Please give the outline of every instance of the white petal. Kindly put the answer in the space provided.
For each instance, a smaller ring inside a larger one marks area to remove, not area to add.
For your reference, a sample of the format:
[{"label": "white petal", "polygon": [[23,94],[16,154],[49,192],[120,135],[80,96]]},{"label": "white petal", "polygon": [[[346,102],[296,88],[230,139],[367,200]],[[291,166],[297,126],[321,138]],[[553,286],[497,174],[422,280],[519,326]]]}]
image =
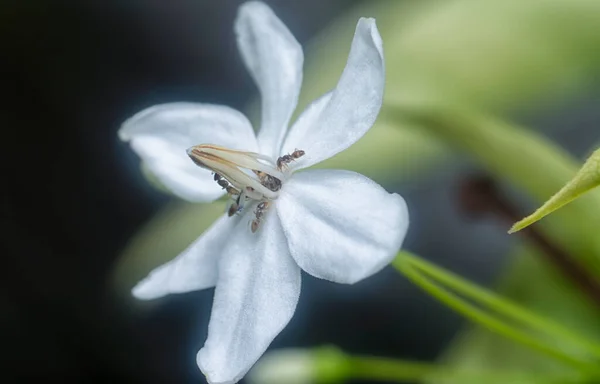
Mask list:
[{"label": "white petal", "polygon": [[247,2],[241,6],[235,24],[238,46],[245,64],[255,81],[260,91],[262,99],[262,122],[258,137],[261,153],[276,158],[277,156],[291,116],[297,104],[302,80],[303,53],[302,48],[287,28],[268,6],[260,2]]},{"label": "white petal", "polygon": [[285,185],[276,203],[276,210],[281,220],[292,256],[301,268],[313,276],[341,283],[354,283],[379,271],[393,259],[400,247],[407,231],[409,219],[406,204],[399,195],[386,192],[383,188],[371,180],[355,172],[335,170],[310,170],[294,174]]},{"label": "white petal", "polygon": [[252,211],[246,214],[235,229],[235,235],[224,250],[219,266],[219,276],[210,321],[207,341],[198,354],[197,359],[198,364],[210,383],[234,383],[241,379],[264,352],[275,337],[286,325],[294,313],[299,296],[301,283],[300,270],[289,254],[288,246],[277,215],[270,211],[256,234],[250,233],[249,222],[253,216]]},{"label": "white petal", "polygon": [[120,138],[131,143],[131,147],[141,158],[150,170],[164,185],[181,198],[191,201],[211,201],[221,196],[223,191],[212,178],[210,171],[198,167],[187,155],[186,149],[197,144],[215,144],[234,149],[253,151],[257,151],[257,144],[252,127],[244,115],[226,106],[190,103],[170,103],[151,107],[140,112],[126,121],[119,132]]},{"label": "white petal", "polygon": [[146,300],[154,299],[173,293],[181,293],[213,287],[217,281],[217,265],[223,248],[231,235],[234,227],[240,220],[236,218],[231,218],[224,215],[219,219],[199,238],[173,260],[156,268],[143,280],[133,288],[132,293],[136,298]]},{"label": "white petal", "polygon": [[329,100],[326,96],[319,99],[318,106],[312,106],[316,110],[304,112],[310,115],[301,117],[291,129],[283,144],[281,154],[290,153],[297,149],[305,150],[305,155],[290,166],[297,168],[304,168],[331,157],[349,147],[364,135],[374,123],[382,104],[384,90],[385,72],[382,42],[374,20],[361,18],[358,23],[347,63],[339,81]]}]

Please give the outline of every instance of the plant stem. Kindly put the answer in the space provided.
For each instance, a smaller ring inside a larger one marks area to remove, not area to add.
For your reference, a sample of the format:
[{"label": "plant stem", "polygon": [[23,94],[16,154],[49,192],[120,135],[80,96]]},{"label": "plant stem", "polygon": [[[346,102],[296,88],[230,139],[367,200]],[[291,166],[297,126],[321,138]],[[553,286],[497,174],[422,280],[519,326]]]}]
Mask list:
[{"label": "plant stem", "polygon": [[[393,265],[409,279],[433,296],[451,308],[462,314],[466,317],[504,336],[554,358],[585,373],[595,375],[600,375],[600,370],[597,365],[580,360],[548,345],[522,331],[518,330],[507,324],[477,308],[431,281],[416,269],[414,262],[417,257],[404,254],[394,260]],[[469,287],[457,277],[447,276],[457,284],[468,288],[475,297],[481,295],[480,289],[476,288],[475,286]],[[417,260],[416,265],[423,261]],[[428,269],[427,264],[424,269]]]},{"label": "plant stem", "polygon": [[580,335],[570,331],[558,324],[542,316],[536,314],[516,304],[505,298],[503,298],[484,288],[476,285],[423,259],[408,253],[403,253],[401,257],[407,262],[424,273],[432,277],[456,291],[474,300],[490,307],[496,312],[513,319],[521,322],[538,331],[542,331],[557,338],[561,338],[566,341],[585,349],[588,352],[600,359],[600,346],[587,340]]},{"label": "plant stem", "polygon": [[482,371],[451,368],[444,365],[375,357],[349,356],[349,376],[353,379],[362,379],[401,382],[438,379],[442,379],[446,382],[453,382],[463,384],[467,382],[493,384],[503,384],[516,382],[549,383],[559,383],[564,384],[581,382],[581,378],[564,376],[535,374],[530,372]]}]

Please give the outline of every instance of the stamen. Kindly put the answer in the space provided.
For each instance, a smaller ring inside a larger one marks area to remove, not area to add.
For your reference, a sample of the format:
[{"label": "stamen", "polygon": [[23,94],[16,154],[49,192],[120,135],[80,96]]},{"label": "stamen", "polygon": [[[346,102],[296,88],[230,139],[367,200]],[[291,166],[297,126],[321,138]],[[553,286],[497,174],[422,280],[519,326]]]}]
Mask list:
[{"label": "stamen", "polygon": [[[201,149],[202,152],[215,155],[225,160],[235,163],[242,168],[261,171],[269,174],[281,180],[285,178],[285,175],[273,167],[272,160],[266,156],[258,153],[233,150],[227,148],[209,144],[205,144],[191,147]],[[268,165],[256,160],[259,159],[269,163]]]},{"label": "stamen", "polygon": [[[278,179],[278,175],[283,178],[283,174],[272,166],[263,163],[258,161],[251,152],[236,151],[212,145],[199,145],[187,149],[188,156],[198,165],[217,173],[236,188],[241,191],[245,191],[248,197],[255,200],[274,199],[278,197],[278,192],[273,190],[262,184],[261,180],[253,177],[241,169],[247,169],[253,171],[259,171]],[[257,158],[265,158],[262,154]]]},{"label": "stamen", "polygon": [[232,200],[227,211],[230,217],[242,211],[246,205],[258,202],[254,211],[255,217],[250,224],[250,229],[254,234],[258,229],[272,201],[277,198],[284,182],[287,177],[285,171],[290,163],[303,156],[306,152],[296,149],[291,153],[279,157],[275,163],[268,157],[257,153],[234,150],[210,144],[203,144],[189,148],[186,154],[199,166],[214,172],[214,180],[231,196]]}]

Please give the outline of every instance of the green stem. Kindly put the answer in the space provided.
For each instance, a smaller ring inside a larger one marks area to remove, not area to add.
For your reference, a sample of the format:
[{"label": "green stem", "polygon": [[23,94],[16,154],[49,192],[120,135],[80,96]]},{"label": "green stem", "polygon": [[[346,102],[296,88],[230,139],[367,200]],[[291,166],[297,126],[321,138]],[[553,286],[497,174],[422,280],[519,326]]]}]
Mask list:
[{"label": "green stem", "polygon": [[422,274],[410,263],[409,258],[405,258],[406,254],[402,254],[399,258],[398,256],[393,263],[394,267],[400,271],[409,279],[433,296],[445,304],[473,321],[482,325],[489,329],[515,341],[547,355],[588,374],[596,375],[600,375],[600,370],[596,365],[582,361],[552,347],[544,343],[522,331],[518,330],[477,308],[441,287]]},{"label": "green stem", "polygon": [[400,257],[413,266],[459,293],[463,294],[471,299],[484,304],[490,307],[495,311],[507,317],[521,322],[536,330],[545,332],[556,338],[560,338],[584,349],[588,352],[600,359],[600,346],[590,342],[579,335],[566,329],[562,326],[542,316],[538,315],[487,290],[463,279],[458,276],[414,255],[407,253],[402,253]]},{"label": "green stem", "polygon": [[442,379],[446,382],[464,383],[468,382],[492,384],[502,384],[518,382],[553,383],[559,383],[564,384],[581,382],[581,378],[577,378],[565,376],[534,374],[530,372],[508,372],[504,371],[498,372],[458,369],[435,364],[374,357],[348,356],[349,378],[400,382],[409,381]]}]

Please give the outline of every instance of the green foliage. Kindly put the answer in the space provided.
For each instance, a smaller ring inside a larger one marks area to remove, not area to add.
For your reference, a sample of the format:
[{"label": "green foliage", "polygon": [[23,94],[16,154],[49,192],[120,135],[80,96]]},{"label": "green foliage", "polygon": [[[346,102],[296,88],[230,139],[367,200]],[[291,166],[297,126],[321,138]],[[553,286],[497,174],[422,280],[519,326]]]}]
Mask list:
[{"label": "green foliage", "polygon": [[220,202],[209,204],[195,204],[176,202],[168,205],[143,227],[129,242],[123,251],[120,259],[115,266],[112,279],[112,286],[118,294],[130,296],[130,290],[133,285],[144,277],[154,268],[161,264],[170,260],[182,251],[198,237],[221,214],[225,211],[225,205]]}]

